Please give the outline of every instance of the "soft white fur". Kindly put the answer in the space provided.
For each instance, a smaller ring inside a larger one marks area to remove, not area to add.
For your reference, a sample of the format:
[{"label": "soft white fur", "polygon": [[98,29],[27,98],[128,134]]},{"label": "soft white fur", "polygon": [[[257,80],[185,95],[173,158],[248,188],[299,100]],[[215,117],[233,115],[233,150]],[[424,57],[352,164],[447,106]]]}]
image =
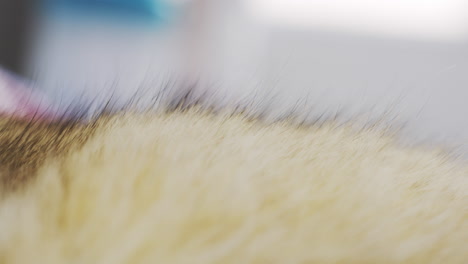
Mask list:
[{"label": "soft white fur", "polygon": [[43,263],[52,264],[75,263],[314,263],[468,263],[468,169],[454,163],[440,153],[399,147],[392,139],[372,130],[356,131],[349,127],[330,124],[297,128],[285,122],[268,125],[246,120],[240,116],[212,115],[193,110],[184,113],[135,115],[114,118],[100,128],[97,134],[81,149],[59,159],[51,160],[40,170],[36,179],[24,191],[7,196],[0,201],[0,263],[16,264]]}]

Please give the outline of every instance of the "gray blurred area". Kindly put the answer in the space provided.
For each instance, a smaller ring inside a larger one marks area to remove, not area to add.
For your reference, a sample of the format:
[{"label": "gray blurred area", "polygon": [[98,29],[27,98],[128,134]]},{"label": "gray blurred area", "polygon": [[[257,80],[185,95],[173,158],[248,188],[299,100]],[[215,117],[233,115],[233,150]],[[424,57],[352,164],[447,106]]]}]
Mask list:
[{"label": "gray blurred area", "polygon": [[35,13],[35,7],[36,1],[32,0],[0,0],[0,64],[9,69],[16,72],[22,72],[26,58],[26,50],[28,47],[28,43],[32,30],[31,28]]},{"label": "gray blurred area", "polygon": [[108,89],[124,101],[134,95],[144,82],[151,78],[154,89],[158,89],[158,81],[172,72],[193,67],[216,79],[222,94],[229,94],[218,100],[249,97],[255,99],[259,108],[263,107],[275,115],[280,115],[294,108],[302,116],[311,120],[324,120],[340,116],[345,120],[364,116],[364,122],[383,118],[395,127],[402,128],[402,140],[413,144],[442,145],[464,155],[468,152],[468,42],[463,40],[453,41],[443,41],[345,32],[314,28],[306,29],[262,24],[249,17],[235,1],[211,1],[213,10],[205,20],[207,31],[189,31],[199,39],[193,45],[178,31],[93,24],[88,22],[48,19],[44,20],[29,66],[30,71],[43,90],[53,97],[73,99],[87,94],[91,98],[105,94]]},{"label": "gray blurred area", "polygon": [[[397,125],[401,125],[408,141],[450,145],[450,147],[457,148],[467,154],[468,147],[468,42],[453,43],[417,41],[322,32],[299,32],[278,30],[271,33],[269,40],[271,57],[269,65],[286,64],[284,69],[271,71],[268,77],[281,76],[279,86],[288,89],[311,90],[321,111],[334,112],[340,110],[349,115],[368,112],[375,116],[388,114],[389,118]],[[285,53],[289,54],[288,60],[281,56]]]}]

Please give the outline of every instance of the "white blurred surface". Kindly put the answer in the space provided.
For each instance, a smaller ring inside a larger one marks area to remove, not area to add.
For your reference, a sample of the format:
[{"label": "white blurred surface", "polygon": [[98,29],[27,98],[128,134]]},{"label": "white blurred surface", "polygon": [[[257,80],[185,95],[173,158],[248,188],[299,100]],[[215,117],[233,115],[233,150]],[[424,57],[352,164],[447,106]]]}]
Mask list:
[{"label": "white blurred surface", "polygon": [[283,26],[345,31],[421,39],[428,39],[446,41],[466,39],[468,32],[468,2],[464,0],[383,0],[372,1],[366,0],[312,0],[308,1],[302,0],[246,0],[245,3],[252,14],[268,23],[272,23],[278,26]]}]

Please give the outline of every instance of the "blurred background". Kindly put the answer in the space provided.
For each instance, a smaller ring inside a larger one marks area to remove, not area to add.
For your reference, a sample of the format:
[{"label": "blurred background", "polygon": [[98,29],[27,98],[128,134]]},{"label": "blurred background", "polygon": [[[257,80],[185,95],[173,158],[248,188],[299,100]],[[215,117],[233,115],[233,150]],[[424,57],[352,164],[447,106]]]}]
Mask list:
[{"label": "blurred background", "polygon": [[0,0],[0,64],[34,80],[38,88],[64,102],[83,96],[94,98],[105,94],[110,90],[124,101],[142,87],[158,87],[170,78],[205,79],[209,83],[216,83],[216,89],[229,94],[231,98],[256,97],[260,108],[274,105],[270,112],[280,114],[292,106],[310,119],[330,118],[340,114],[346,119],[366,112],[368,119],[391,116],[396,124],[403,124],[403,140],[414,143],[446,144],[468,154],[468,0],[246,0],[45,0],[40,2],[31,0]]}]

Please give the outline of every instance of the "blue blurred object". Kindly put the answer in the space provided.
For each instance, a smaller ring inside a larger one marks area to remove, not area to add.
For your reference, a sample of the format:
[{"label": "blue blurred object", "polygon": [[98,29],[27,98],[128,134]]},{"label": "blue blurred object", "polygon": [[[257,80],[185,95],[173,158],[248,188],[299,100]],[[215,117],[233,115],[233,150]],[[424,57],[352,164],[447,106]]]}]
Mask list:
[{"label": "blue blurred object", "polygon": [[69,13],[89,16],[97,16],[101,18],[105,17],[109,18],[110,17],[122,19],[123,18],[129,18],[148,19],[152,21],[162,22],[166,22],[174,17],[177,8],[167,0],[45,0],[45,5],[46,12],[48,12],[71,15]]}]

